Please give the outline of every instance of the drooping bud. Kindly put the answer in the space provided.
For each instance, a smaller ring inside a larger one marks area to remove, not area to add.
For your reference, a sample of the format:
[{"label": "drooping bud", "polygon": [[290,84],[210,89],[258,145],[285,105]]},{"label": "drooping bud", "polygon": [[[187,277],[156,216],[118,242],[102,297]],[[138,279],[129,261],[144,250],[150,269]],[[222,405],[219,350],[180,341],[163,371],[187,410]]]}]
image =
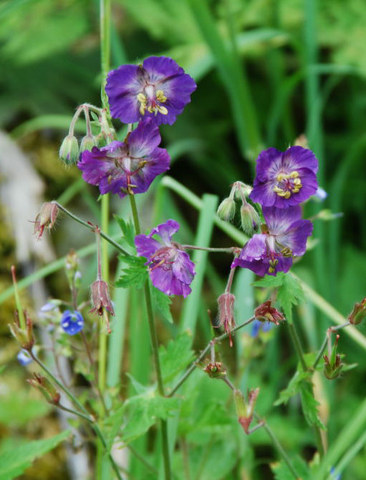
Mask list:
[{"label": "drooping bud", "polygon": [[69,134],[64,139],[61,145],[59,152],[59,156],[62,161],[67,165],[76,164],[79,158],[79,146],[77,138],[73,135]]},{"label": "drooping bud", "polygon": [[13,323],[8,325],[12,334],[16,339],[21,347],[23,349],[29,352],[31,351],[35,341],[33,334],[33,325],[32,321],[28,315],[26,311],[24,311],[25,319],[25,328],[21,328],[18,312],[17,310],[15,313],[15,319]]},{"label": "drooping bud", "polygon": [[217,211],[217,214],[219,217],[221,219],[228,222],[232,221],[235,215],[236,209],[236,205],[234,199],[230,197],[226,197],[220,204]]},{"label": "drooping bud", "polygon": [[260,223],[260,219],[259,215],[253,206],[248,203],[246,203],[241,206],[240,210],[241,222],[241,228],[248,236],[252,236],[258,230]]},{"label": "drooping bud", "polygon": [[235,325],[234,312],[235,296],[229,292],[225,292],[220,296],[218,298],[219,322],[219,326],[224,326],[225,331],[229,334],[230,346],[234,345],[233,344],[231,336],[231,331]]},{"label": "drooping bud", "polygon": [[42,236],[45,228],[52,229],[56,221],[58,215],[59,209],[56,203],[51,202],[47,202],[42,205],[40,210],[36,217],[34,224],[34,234],[36,234],[39,240]]},{"label": "drooping bud", "polygon": [[360,303],[356,303],[353,308],[352,312],[349,314],[348,319],[351,324],[356,325],[361,323],[366,316],[366,296]]},{"label": "drooping bud", "polygon": [[47,402],[54,405],[58,405],[60,400],[60,394],[55,388],[53,384],[45,377],[34,372],[32,379],[28,379],[27,382],[32,386],[40,391],[45,398]]},{"label": "drooping bud", "polygon": [[108,286],[106,282],[102,280],[96,280],[91,286],[91,299],[93,308],[89,313],[96,313],[100,316],[104,315],[103,314],[103,310],[105,309],[112,315],[114,315],[114,309],[110,297],[109,290]]},{"label": "drooping bud", "polygon": [[204,369],[204,371],[208,374],[210,378],[220,378],[225,377],[227,372],[225,368],[221,362],[210,362]]},{"label": "drooping bud", "polygon": [[342,367],[343,369],[343,364],[341,360],[341,355],[337,353],[338,342],[340,337],[341,336],[337,335],[333,347],[328,349],[328,355],[323,355],[324,361],[324,367],[323,372],[326,378],[332,380],[338,377],[341,373]]},{"label": "drooping bud", "polygon": [[80,146],[80,153],[84,152],[85,151],[91,151],[93,147],[97,145],[97,142],[94,136],[90,134],[88,134],[82,138]]},{"label": "drooping bud", "polygon": [[246,403],[244,396],[240,390],[234,390],[234,397],[238,419],[238,420],[244,431],[247,434],[251,433],[250,430],[250,425],[253,418],[256,401],[259,394],[259,388],[248,391],[248,400]]},{"label": "drooping bud", "polygon": [[255,309],[254,314],[255,318],[261,321],[268,321],[274,323],[275,325],[279,325],[280,321],[286,320],[285,319],[285,317],[275,308],[271,306],[271,300],[269,300],[260,305]]}]

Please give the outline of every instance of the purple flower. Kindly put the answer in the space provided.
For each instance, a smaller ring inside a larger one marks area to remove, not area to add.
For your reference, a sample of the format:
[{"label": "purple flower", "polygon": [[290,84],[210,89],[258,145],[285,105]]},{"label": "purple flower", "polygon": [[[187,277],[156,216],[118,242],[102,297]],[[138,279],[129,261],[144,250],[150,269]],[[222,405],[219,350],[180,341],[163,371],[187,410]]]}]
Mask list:
[{"label": "purple flower", "polygon": [[168,57],[150,57],[144,60],[143,65],[123,65],[109,73],[107,79],[106,90],[109,100],[112,117],[118,118],[125,123],[134,123],[147,118],[152,118],[157,125],[164,124],[173,124],[176,118],[190,101],[190,95],[196,88],[195,82],[175,61]]},{"label": "purple flower", "polygon": [[267,225],[261,228],[263,233],[254,235],[247,243],[242,250],[238,258],[233,261],[232,268],[238,266],[250,269],[258,275],[263,276],[266,274],[275,275],[280,271],[286,272],[291,268],[293,256],[301,256],[305,253],[307,237],[312,234],[313,226],[310,221],[301,219],[301,208],[297,206],[284,209],[280,209],[273,207],[263,207],[263,214]]},{"label": "purple flower", "polygon": [[76,311],[71,311],[67,310],[63,312],[61,319],[61,326],[64,331],[69,335],[74,335],[80,332],[83,328],[84,324],[84,320],[80,312]]},{"label": "purple flower", "polygon": [[285,208],[296,205],[303,202],[316,193],[318,188],[316,174],[318,167],[318,162],[312,151],[299,146],[292,146],[283,153],[274,148],[270,148],[262,152],[257,159],[256,175],[252,192],[249,197],[252,201],[260,204],[265,207],[272,207]]},{"label": "purple flower", "polygon": [[[177,243],[171,241],[171,237],[179,230],[180,226],[175,220],[169,220],[151,230],[150,235],[136,235],[135,242],[138,255],[148,258],[147,263],[151,280],[154,286],[168,295],[183,295],[185,298],[191,291],[190,285],[195,275],[194,264],[190,259],[187,253],[181,249]],[[153,235],[159,235],[163,243],[161,243],[154,239]]]},{"label": "purple flower", "polygon": [[122,199],[130,190],[134,193],[141,193],[146,192],[155,177],[169,169],[170,157],[166,150],[158,147],[161,140],[158,128],[149,121],[139,124],[137,128],[128,135],[124,142],[115,141],[100,149],[95,147],[91,151],[84,151],[78,164],[78,168],[83,171],[82,177],[88,183],[99,186],[99,190],[103,194],[110,192],[118,194]]},{"label": "purple flower", "polygon": [[19,352],[17,355],[17,359],[19,363],[23,366],[26,366],[32,362],[33,360],[30,354],[27,350],[23,349],[19,351]]}]

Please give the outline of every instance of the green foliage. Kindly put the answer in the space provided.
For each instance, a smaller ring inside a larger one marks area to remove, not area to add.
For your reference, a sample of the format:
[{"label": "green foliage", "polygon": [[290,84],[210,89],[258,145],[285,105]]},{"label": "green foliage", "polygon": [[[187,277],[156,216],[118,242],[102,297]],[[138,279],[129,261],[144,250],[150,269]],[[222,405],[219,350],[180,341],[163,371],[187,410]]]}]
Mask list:
[{"label": "green foliage", "polygon": [[[283,460],[281,462],[271,465],[271,468],[275,476],[275,480],[294,480],[294,477],[292,473],[289,469],[287,465]],[[308,466],[302,459],[298,457],[293,457],[291,461],[296,472],[301,480],[311,480],[311,474],[310,470]]]},{"label": "green foliage", "polygon": [[115,283],[115,286],[125,288],[134,287],[139,288],[143,287],[148,277],[147,269],[145,264],[147,260],[143,257],[131,256],[121,256],[120,260],[128,266],[122,270],[121,275]]},{"label": "green foliage", "polygon": [[20,476],[32,463],[36,459],[54,448],[63,441],[70,435],[70,432],[67,430],[53,437],[43,440],[32,441],[21,445],[17,448],[6,451],[0,453],[0,480],[11,480]]},{"label": "green foliage", "polygon": [[183,333],[175,339],[170,341],[166,347],[161,346],[159,350],[163,378],[164,382],[168,382],[172,380],[180,373],[193,361],[195,357],[191,347],[192,340],[190,335],[187,333]]},{"label": "green foliage", "polygon": [[135,235],[135,230],[133,224],[131,220],[126,220],[116,214],[114,217],[116,221],[121,230],[123,236],[120,240],[121,245],[131,254],[136,254],[135,241],[134,243]]},{"label": "green foliage", "polygon": [[[14,391],[10,391],[8,395],[1,394],[0,409],[0,424],[6,425],[10,427],[19,427],[46,415],[50,409],[50,405],[45,402],[40,401],[38,394],[35,398],[29,395],[29,389],[28,391],[17,389],[16,394]],[[8,415],[10,411],[12,415]]]},{"label": "green foliage", "polygon": [[290,273],[279,272],[276,276],[266,276],[261,280],[254,282],[254,286],[276,288],[278,289],[277,300],[282,308],[286,318],[292,324],[292,305],[296,305],[303,301],[304,299],[302,288],[297,278],[296,278]]},{"label": "green foliage", "polygon": [[165,320],[172,324],[173,322],[173,318],[171,313],[170,306],[172,302],[170,297],[163,292],[159,290],[153,286],[151,286],[151,290],[152,298],[154,309],[158,311]]}]

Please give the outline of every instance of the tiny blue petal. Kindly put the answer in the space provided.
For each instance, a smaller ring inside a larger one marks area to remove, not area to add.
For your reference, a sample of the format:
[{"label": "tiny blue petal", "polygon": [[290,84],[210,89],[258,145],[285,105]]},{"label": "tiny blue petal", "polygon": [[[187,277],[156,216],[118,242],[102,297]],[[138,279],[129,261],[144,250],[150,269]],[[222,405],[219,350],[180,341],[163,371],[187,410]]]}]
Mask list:
[{"label": "tiny blue petal", "polygon": [[327,198],[328,194],[323,188],[319,187],[314,195],[314,197],[319,201],[323,201]]},{"label": "tiny blue petal", "polygon": [[53,310],[58,307],[57,306],[55,303],[49,302],[47,303],[41,307],[40,312],[45,313]]},{"label": "tiny blue petal", "polygon": [[341,480],[341,474],[338,474],[333,466],[330,471],[330,473],[332,480]]},{"label": "tiny blue petal", "polygon": [[71,311],[67,310],[62,314],[61,321],[61,327],[66,333],[70,335],[74,335],[80,332],[83,328],[84,324],[84,320],[80,312],[76,311]]},{"label": "tiny blue petal", "polygon": [[273,326],[272,323],[268,322],[263,322],[257,319],[253,322],[251,332],[250,331],[250,336],[254,338],[258,337],[260,330],[262,330],[262,332],[266,332],[270,331]]},{"label": "tiny blue petal", "polygon": [[25,366],[31,363],[33,360],[27,350],[21,349],[17,356],[17,358],[18,362],[23,366]]}]

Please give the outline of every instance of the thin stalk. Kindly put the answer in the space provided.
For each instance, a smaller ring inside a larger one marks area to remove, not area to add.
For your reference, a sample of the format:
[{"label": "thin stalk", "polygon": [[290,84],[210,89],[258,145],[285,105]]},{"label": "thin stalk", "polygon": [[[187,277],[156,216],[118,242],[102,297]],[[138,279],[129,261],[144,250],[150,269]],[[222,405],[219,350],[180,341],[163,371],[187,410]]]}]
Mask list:
[{"label": "thin stalk", "polygon": [[[225,339],[229,337],[229,333],[225,333],[221,335],[212,339],[201,353],[197,358],[191,365],[172,389],[167,396],[169,397],[173,396],[180,387],[188,378],[195,369],[199,363],[206,355],[211,348],[213,344],[218,343]],[[251,323],[255,320],[255,317],[251,317],[250,319],[243,323],[235,327],[230,333],[230,335],[247,325]]]},{"label": "thin stalk", "polygon": [[302,347],[296,330],[294,325],[292,323],[288,323],[288,327],[292,341],[296,351],[298,357],[304,371],[308,370],[307,369],[307,366],[305,360]]},{"label": "thin stalk", "polygon": [[259,421],[264,423],[263,424],[263,428],[264,428],[271,439],[275,447],[283,459],[290,471],[294,478],[296,479],[300,478],[290,459],[274,433],[267,423],[267,422],[262,420],[260,416],[258,414],[254,413],[255,418]]},{"label": "thin stalk", "polygon": [[328,331],[334,332],[350,325],[349,321],[343,324],[336,327],[330,327],[325,335],[325,337],[313,365],[312,368],[315,369],[321,358],[326,348],[328,340]]},{"label": "thin stalk", "polygon": [[185,250],[199,250],[216,253],[234,253],[235,251],[238,247],[220,248],[202,247],[198,246],[186,245],[181,245],[181,247]]},{"label": "thin stalk", "polygon": [[[60,210],[67,214],[71,218],[85,227],[94,232],[95,232],[95,226],[86,222],[68,210],[62,205],[56,201],[52,201],[51,203],[56,204]],[[104,230],[103,225],[100,232],[100,236],[109,243],[113,246],[120,252],[124,255],[130,256],[128,252],[120,245],[109,236]],[[104,261],[103,253],[102,255],[103,261]],[[104,263],[108,265],[108,262],[104,262]]]},{"label": "thin stalk", "polygon": [[87,420],[91,425],[94,431],[98,437],[105,450],[107,454],[112,467],[116,474],[119,480],[123,480],[120,473],[120,469],[114,460],[111,454],[108,449],[107,443],[99,427],[95,422],[94,418],[90,416],[89,412],[86,409],[79,401],[52,373],[40,360],[37,358],[31,350],[30,354],[32,358],[41,368],[53,381],[66,395],[70,400],[81,412],[76,413],[72,410],[71,413],[80,414],[79,416]]},{"label": "thin stalk", "polygon": [[131,444],[127,446],[129,447],[128,448],[133,455],[150,471],[155,474],[158,474],[158,470],[145,459]]},{"label": "thin stalk", "polygon": [[16,270],[14,265],[12,265],[11,268],[14,292],[15,300],[18,313],[19,323],[21,329],[25,331],[26,329],[26,322],[24,313],[22,308],[18,289],[16,277]]},{"label": "thin stalk", "polygon": [[[160,363],[158,339],[152,305],[152,303],[149,280],[147,280],[144,287],[145,298],[147,313],[152,348],[154,363],[157,379],[159,395],[165,396],[164,386],[163,381]],[[169,449],[167,423],[165,420],[161,420],[162,438],[162,445],[164,465],[165,475],[166,480],[171,480],[171,473]],[[140,234],[141,230],[137,208],[135,198],[133,194],[129,194],[131,208],[136,234]]]}]

